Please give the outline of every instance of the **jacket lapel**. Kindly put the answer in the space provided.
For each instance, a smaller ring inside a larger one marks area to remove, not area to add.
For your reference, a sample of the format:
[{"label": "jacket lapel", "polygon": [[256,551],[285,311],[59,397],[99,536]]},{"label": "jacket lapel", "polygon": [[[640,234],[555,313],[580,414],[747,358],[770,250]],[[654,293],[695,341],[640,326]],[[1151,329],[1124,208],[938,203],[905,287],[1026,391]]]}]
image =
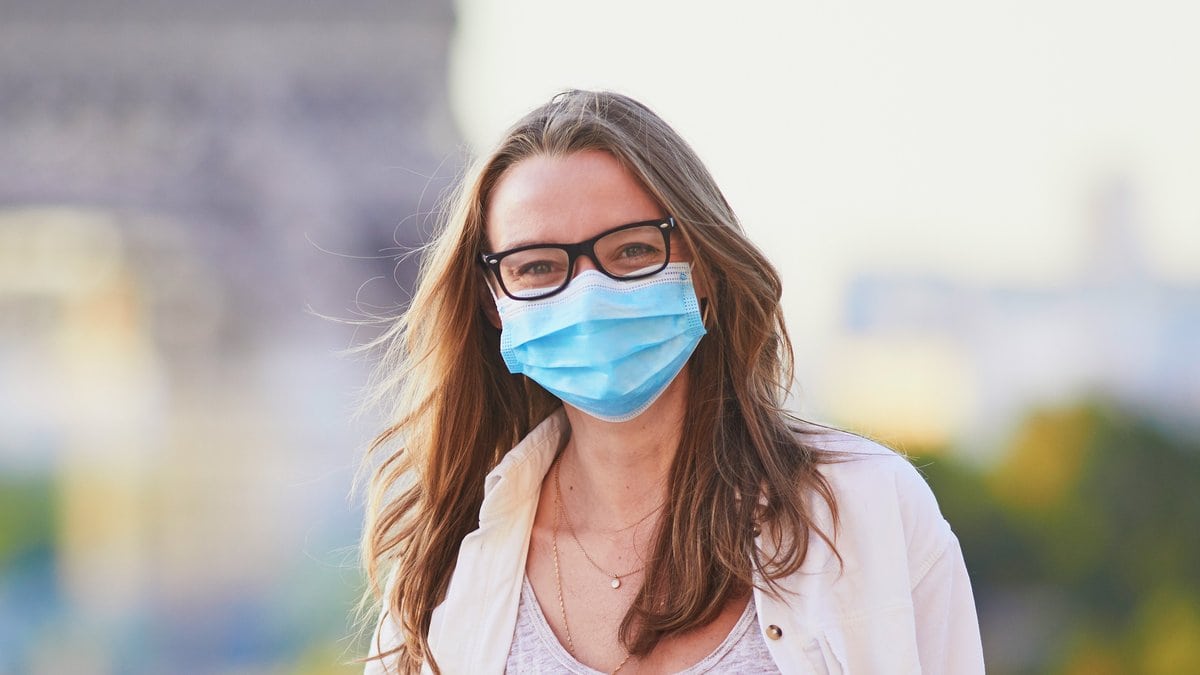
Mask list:
[{"label": "jacket lapel", "polygon": [[433,612],[429,636],[430,647],[442,671],[449,674],[503,672],[515,625],[530,536],[537,507],[540,485],[554,458],[567,425],[565,414],[560,409],[542,422],[512,450],[486,478],[479,528],[464,538],[445,599]]}]

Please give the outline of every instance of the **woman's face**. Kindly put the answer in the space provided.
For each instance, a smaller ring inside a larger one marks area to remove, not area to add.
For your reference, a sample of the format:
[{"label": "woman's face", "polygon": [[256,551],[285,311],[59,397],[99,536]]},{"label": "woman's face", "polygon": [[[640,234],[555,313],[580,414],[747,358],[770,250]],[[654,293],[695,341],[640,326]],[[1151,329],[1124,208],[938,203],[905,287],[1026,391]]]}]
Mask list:
[{"label": "woman's face", "polygon": [[[668,216],[632,175],[611,154],[594,149],[561,156],[537,155],[520,161],[505,172],[493,189],[486,209],[487,241],[490,251],[502,251],[532,243],[570,244],[586,240],[604,231],[620,225]],[[671,261],[690,261],[690,257],[682,245],[672,245]],[[593,261],[582,255],[576,262],[574,274],[595,268]]]},{"label": "woman's face", "polygon": [[[513,332],[522,341],[505,358],[512,372],[523,372],[550,391],[556,391],[566,404],[605,421],[627,421],[629,414],[638,415],[674,385],[676,393],[686,387],[687,378],[678,376],[683,363],[676,357],[688,358],[704,331],[687,318],[688,311],[699,312],[694,301],[685,302],[693,287],[689,275],[677,270],[674,277],[665,277],[658,288],[675,290],[673,303],[669,290],[658,296],[649,285],[650,295],[629,295],[627,309],[643,319],[664,319],[663,331],[675,330],[680,339],[654,343],[661,337],[656,331],[625,330],[630,324],[612,321],[580,331],[578,321],[541,336],[530,321],[553,320],[554,312],[515,314]],[[530,245],[543,244],[563,245],[584,242],[623,225],[660,220],[669,215],[612,154],[600,151],[583,151],[564,156],[537,155],[520,161],[506,170],[492,189],[485,213],[487,247],[492,253]],[[670,262],[691,262],[691,255],[676,232],[655,228],[655,237],[665,230],[671,235]],[[581,349],[598,359],[579,358],[567,369],[554,365],[563,349]],[[480,302],[493,326],[503,329],[496,304],[481,296]],[[612,287],[593,286],[590,308],[603,307]],[[573,276],[596,269],[595,261],[583,254],[575,259]],[[625,249],[616,246],[608,257],[597,252],[604,264],[621,264]],[[491,274],[487,275],[494,294],[502,299],[507,291],[502,291]],[[644,305],[647,297],[665,304],[649,313]],[[533,372],[524,369],[527,364],[513,351],[532,356]],[[635,258],[641,243],[633,239],[627,248]],[[545,266],[562,271],[560,259]],[[631,344],[639,349],[623,352]]]}]

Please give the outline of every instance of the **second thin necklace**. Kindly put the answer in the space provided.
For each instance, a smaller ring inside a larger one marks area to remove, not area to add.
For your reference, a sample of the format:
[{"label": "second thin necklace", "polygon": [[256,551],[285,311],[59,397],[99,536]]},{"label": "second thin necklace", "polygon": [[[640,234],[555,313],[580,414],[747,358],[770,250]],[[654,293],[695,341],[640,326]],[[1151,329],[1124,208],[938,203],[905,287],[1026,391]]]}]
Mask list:
[{"label": "second thin necklace", "polygon": [[[561,508],[561,515],[566,524],[568,531],[581,553],[592,566],[610,579],[609,584],[612,589],[619,589],[622,584],[622,579],[645,569],[645,564],[633,570],[620,574],[610,572],[603,568],[586,552],[578,538],[565,508]],[[561,461],[555,461],[554,475],[556,494],[556,504],[562,504],[563,500],[560,477],[561,471]],[[644,521],[658,510],[655,509],[641,519],[637,524]]]}]

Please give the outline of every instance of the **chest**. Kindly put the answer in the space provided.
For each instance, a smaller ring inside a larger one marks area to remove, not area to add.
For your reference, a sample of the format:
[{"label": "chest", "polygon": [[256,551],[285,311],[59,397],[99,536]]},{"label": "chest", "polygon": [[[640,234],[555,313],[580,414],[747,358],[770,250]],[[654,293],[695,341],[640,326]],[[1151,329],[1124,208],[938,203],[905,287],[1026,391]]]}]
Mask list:
[{"label": "chest", "polygon": [[749,592],[730,599],[711,622],[696,629],[663,640],[645,657],[627,660],[628,653],[619,640],[620,628],[637,594],[644,575],[644,563],[631,554],[622,558],[601,546],[606,559],[625,566],[607,570],[587,553],[579,541],[554,533],[552,529],[535,526],[530,540],[525,572],[531,591],[523,599],[537,603],[554,638],[578,661],[597,670],[609,672],[624,663],[622,670],[643,673],[675,673],[683,671],[707,658],[730,637],[731,632],[747,609]]}]

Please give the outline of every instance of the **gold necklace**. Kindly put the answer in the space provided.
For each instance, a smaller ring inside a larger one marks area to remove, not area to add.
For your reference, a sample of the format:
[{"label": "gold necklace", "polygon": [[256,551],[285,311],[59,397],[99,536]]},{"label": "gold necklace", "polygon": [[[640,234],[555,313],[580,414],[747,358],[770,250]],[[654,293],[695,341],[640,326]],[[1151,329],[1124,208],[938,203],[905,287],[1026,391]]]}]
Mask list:
[{"label": "gold necklace", "polygon": [[[552,545],[557,594],[561,616],[570,654],[574,657],[576,656],[573,640],[568,621],[563,597],[557,537],[559,529],[560,515],[566,520],[565,511],[562,507],[561,492],[557,459],[554,468],[555,472],[556,492],[554,515],[554,524],[552,532]],[[631,657],[631,653],[627,652],[625,657],[609,674],[614,675],[624,667]],[[619,587],[619,576],[616,580],[615,588]],[[579,550],[583,551],[581,545]]]},{"label": "gold necklace", "polygon": [[[622,574],[611,573],[603,568],[586,552],[577,536],[570,520],[564,509],[562,509],[562,517],[566,522],[568,530],[580,551],[588,562],[596,569],[611,579],[609,583],[610,587],[615,590],[620,588],[623,578],[638,573],[645,569],[646,565],[644,564],[636,569]],[[556,463],[554,476],[556,492],[556,515],[558,512],[558,505],[562,503],[562,496],[559,464]],[[653,511],[641,519],[638,524],[654,513]]]},{"label": "gold necklace", "polygon": [[602,534],[609,535],[615,535],[620,534],[640,525],[653,516],[658,514],[663,509],[663,504],[659,504],[636,521],[631,524],[612,530],[605,530],[598,528],[593,528]]}]

